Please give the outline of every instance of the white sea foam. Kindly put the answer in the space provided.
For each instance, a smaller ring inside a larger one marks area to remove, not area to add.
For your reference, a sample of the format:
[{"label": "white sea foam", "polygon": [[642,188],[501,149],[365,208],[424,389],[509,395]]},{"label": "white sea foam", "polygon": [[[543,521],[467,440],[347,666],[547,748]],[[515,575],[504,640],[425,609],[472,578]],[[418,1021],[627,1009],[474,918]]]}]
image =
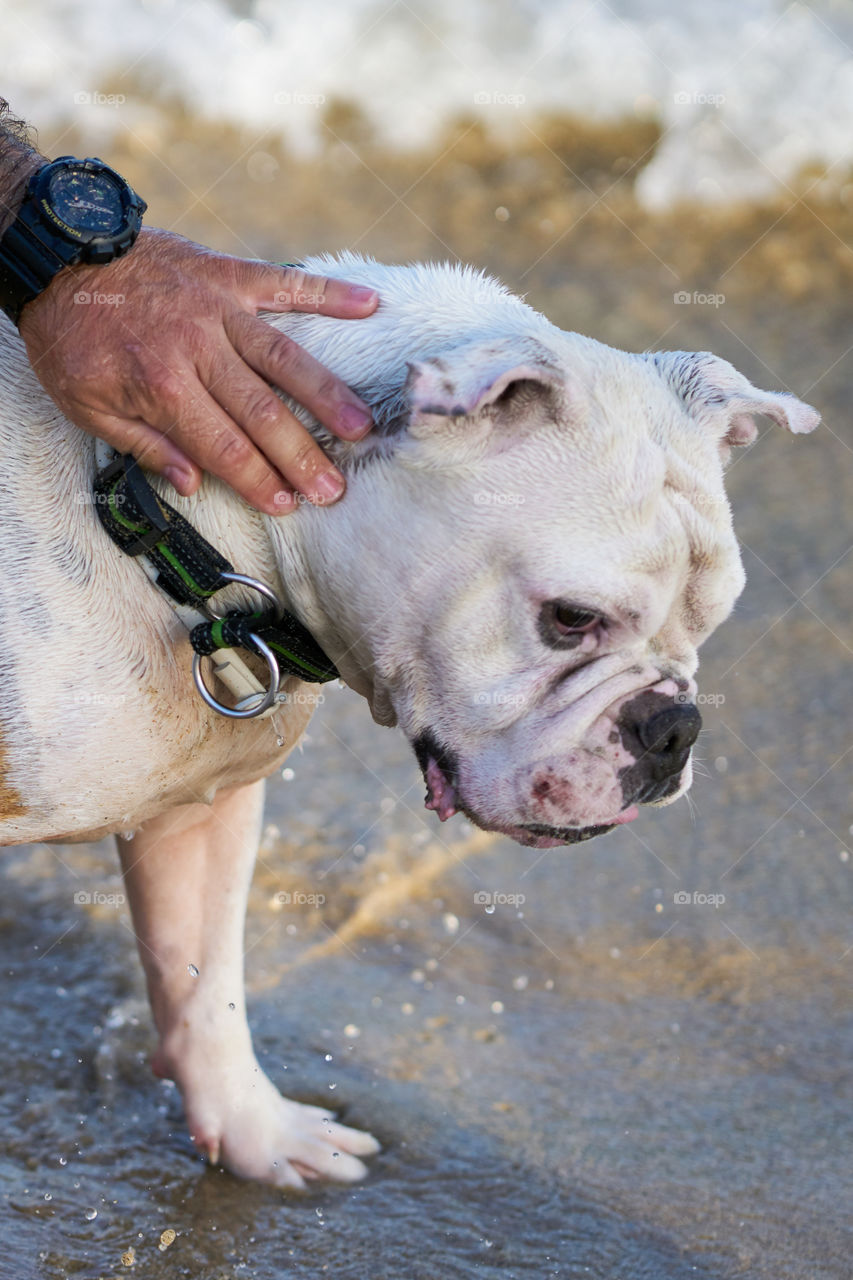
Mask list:
[{"label": "white sea foam", "polygon": [[[18,112],[43,125],[73,119],[99,144],[116,130],[140,128],[167,98],[181,97],[193,111],[279,132],[301,151],[312,149],[320,136],[323,105],[333,97],[352,98],[363,108],[381,138],[403,148],[429,143],[454,113],[478,114],[494,131],[524,131],[543,109],[561,109],[600,119],[635,113],[658,116],[666,132],[638,183],[639,196],[652,208],[682,197],[723,200],[759,197],[788,182],[810,160],[829,166],[840,183],[853,155],[853,13],[847,0],[815,0],[809,6],[777,0],[408,0],[119,0],[26,0],[0,0],[0,85]],[[121,103],[109,98],[123,71],[132,70],[135,87]]]}]

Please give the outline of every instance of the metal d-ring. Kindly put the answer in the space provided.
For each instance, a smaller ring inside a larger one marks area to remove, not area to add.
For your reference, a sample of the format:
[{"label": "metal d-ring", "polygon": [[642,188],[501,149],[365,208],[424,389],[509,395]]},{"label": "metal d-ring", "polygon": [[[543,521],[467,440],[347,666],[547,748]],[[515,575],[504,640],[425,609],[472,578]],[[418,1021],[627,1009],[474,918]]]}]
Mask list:
[{"label": "metal d-ring", "polygon": [[[234,582],[239,583],[256,591],[272,603],[275,610],[275,621],[280,622],[284,615],[284,605],[270,588],[262,582],[249,576],[234,572],[221,572],[220,577],[229,583]],[[217,620],[223,616],[212,608],[208,599],[205,606],[209,617]]]},{"label": "metal d-ring", "polygon": [[[228,707],[213,696],[205,684],[201,672],[201,656],[196,652],[193,656],[192,673],[198,691],[205,703],[215,711],[229,718],[240,719],[254,718],[262,714],[274,704],[280,683],[280,674],[277,660],[268,645],[255,634],[251,633],[249,637],[255,650],[265,658],[270,672],[270,684],[264,696],[253,694],[243,699],[233,708]],[[262,699],[252,707],[241,709],[241,705],[251,699]],[[261,585],[248,578],[248,584],[258,587]],[[229,575],[239,579],[242,575]],[[263,594],[271,594],[264,590]]]},{"label": "metal d-ring", "polygon": [[[280,671],[275,655],[266,643],[257,634],[249,633],[254,650],[266,659],[270,675],[270,684],[265,694],[251,694],[241,700],[232,708],[218,701],[210,692],[204,682],[201,671],[201,656],[197,653],[193,655],[192,673],[197,690],[206,704],[220,714],[232,719],[249,719],[261,715],[274,704],[280,683]],[[277,623],[284,615],[284,606],[272,590],[264,583],[252,577],[231,571],[223,571],[220,576],[227,583],[239,583],[255,591],[273,605]],[[205,606],[208,616],[214,620],[223,617],[207,600]]]}]

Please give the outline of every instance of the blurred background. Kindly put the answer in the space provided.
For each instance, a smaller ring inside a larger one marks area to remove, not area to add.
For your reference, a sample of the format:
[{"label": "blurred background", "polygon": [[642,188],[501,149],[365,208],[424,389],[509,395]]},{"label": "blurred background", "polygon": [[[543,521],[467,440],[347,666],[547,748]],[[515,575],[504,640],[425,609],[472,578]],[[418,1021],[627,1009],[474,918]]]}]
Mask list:
[{"label": "blurred background", "polygon": [[806,440],[769,427],[730,466],[729,485],[749,583],[732,617],[704,648],[700,680],[704,729],[692,798],[584,846],[538,854],[422,812],[423,782],[401,736],[376,728],[354,694],[329,686],[303,746],[269,787],[268,823],[253,891],[246,952],[250,1008],[262,1062],[279,1085],[302,1100],[332,1102],[386,1144],[364,1186],[290,1199],[204,1168],[186,1139],[174,1090],[149,1076],[150,1026],[112,845],[11,850],[0,915],[0,958],[7,976],[0,1047],[4,1232],[16,1279],[124,1275],[123,1252],[143,1277],[588,1277],[661,1280],[685,1277],[850,1278],[851,1104],[851,603],[853,176],[853,5],[847,0],[787,4],[780,0],[462,0],[98,1],[0,0],[0,93],[37,128],[44,153],[98,154],[124,172],[150,204],[148,220],[229,252],[281,260],[348,247],[386,261],[465,260],[494,273],[557,323],[626,349],[713,349],[763,387],[790,390],[822,410],[825,425]]}]

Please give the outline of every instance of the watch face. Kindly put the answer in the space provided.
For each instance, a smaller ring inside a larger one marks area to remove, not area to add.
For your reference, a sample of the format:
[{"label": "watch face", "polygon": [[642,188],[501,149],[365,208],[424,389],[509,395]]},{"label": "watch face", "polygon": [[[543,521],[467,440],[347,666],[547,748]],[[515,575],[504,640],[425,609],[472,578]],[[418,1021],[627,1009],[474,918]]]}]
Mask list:
[{"label": "watch face", "polygon": [[122,189],[108,173],[98,173],[69,167],[55,171],[51,176],[48,199],[57,216],[69,227],[77,231],[107,235],[117,232],[123,225],[125,218],[122,196]]}]

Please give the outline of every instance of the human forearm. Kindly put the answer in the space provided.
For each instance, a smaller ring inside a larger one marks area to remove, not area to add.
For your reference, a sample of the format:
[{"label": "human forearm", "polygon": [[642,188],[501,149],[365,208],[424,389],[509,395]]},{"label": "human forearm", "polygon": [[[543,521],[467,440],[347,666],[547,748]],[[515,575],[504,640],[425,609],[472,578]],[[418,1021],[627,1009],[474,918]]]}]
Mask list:
[{"label": "human forearm", "polygon": [[21,204],[26,186],[31,174],[45,163],[45,159],[31,143],[26,124],[12,114],[6,99],[0,98],[0,236],[14,219]]}]

